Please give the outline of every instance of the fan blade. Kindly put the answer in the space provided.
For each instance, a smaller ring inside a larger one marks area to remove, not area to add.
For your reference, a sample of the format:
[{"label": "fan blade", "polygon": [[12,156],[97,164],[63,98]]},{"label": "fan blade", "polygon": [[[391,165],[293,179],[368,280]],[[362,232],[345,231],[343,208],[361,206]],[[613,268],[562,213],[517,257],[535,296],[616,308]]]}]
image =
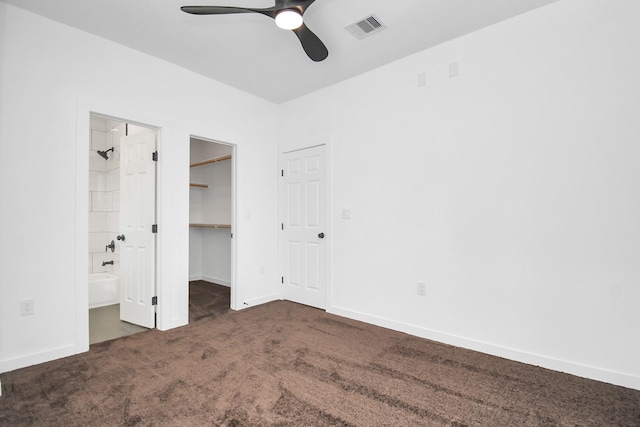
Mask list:
[{"label": "fan blade", "polygon": [[[303,15],[308,7],[316,1],[314,0],[276,0],[276,4],[268,8],[251,8],[224,6],[185,6],[181,7],[182,12],[199,15],[233,14],[246,13],[257,13],[265,15],[275,19],[277,13],[281,10],[290,8],[297,9]],[[303,48],[309,58],[316,62],[322,61],[328,57],[328,50],[321,40],[303,23],[299,28],[293,30],[300,41]]]},{"label": "fan blade", "polygon": [[273,8],[258,9],[254,8],[233,7],[223,6],[182,6],[181,9],[184,12],[197,15],[205,15],[226,14],[249,13],[259,13],[264,14],[270,16],[273,12]]},{"label": "fan blade", "polygon": [[303,23],[299,28],[292,30],[299,39],[304,50],[310,59],[316,62],[319,62],[327,58],[328,54],[328,50],[321,40]]},{"label": "fan blade", "polygon": [[285,0],[280,2],[276,1],[276,7],[279,7],[281,9],[293,7],[298,8],[303,15],[307,8],[316,1],[314,0]]}]

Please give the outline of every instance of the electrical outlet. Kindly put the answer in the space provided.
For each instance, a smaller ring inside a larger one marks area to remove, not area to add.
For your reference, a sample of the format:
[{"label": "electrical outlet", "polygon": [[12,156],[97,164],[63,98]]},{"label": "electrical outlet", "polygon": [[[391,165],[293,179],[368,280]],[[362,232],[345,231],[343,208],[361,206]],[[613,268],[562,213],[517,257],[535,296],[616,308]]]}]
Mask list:
[{"label": "electrical outlet", "polygon": [[21,315],[24,316],[33,315],[34,313],[34,300],[32,299],[26,299],[21,301]]},{"label": "electrical outlet", "polygon": [[417,285],[417,294],[421,296],[426,296],[426,283],[424,282],[418,282]]}]

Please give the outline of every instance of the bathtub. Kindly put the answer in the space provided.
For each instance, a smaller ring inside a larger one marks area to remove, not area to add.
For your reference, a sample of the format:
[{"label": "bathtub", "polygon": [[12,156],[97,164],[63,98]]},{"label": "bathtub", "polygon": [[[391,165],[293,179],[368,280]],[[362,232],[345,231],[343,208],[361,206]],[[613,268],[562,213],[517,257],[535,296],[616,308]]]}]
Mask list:
[{"label": "bathtub", "polygon": [[88,279],[89,309],[115,304],[119,304],[120,300],[119,295],[120,280],[119,277],[109,273],[93,273],[88,275]]}]

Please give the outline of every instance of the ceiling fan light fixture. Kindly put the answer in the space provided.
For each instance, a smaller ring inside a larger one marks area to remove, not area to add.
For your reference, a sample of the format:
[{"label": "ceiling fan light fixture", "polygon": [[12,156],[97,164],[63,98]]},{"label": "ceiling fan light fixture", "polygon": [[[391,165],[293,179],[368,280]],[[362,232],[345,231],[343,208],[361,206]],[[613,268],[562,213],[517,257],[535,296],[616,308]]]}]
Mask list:
[{"label": "ceiling fan light fixture", "polygon": [[275,21],[277,26],[283,29],[287,30],[291,30],[299,28],[303,24],[303,20],[302,16],[298,10],[294,9],[285,9],[278,12],[275,17]]}]

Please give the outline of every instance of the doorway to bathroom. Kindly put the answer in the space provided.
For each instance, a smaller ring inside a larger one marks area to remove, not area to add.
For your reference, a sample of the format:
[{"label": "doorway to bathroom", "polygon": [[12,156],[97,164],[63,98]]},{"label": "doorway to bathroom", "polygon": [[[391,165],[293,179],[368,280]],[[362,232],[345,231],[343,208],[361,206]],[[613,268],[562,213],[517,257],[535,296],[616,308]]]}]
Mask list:
[{"label": "doorway to bathroom", "polygon": [[91,114],[90,121],[89,173],[89,277],[88,285],[89,305],[89,343],[92,344],[139,332],[155,327],[155,308],[152,303],[155,292],[155,256],[156,246],[154,230],[156,212],[156,165],[154,155],[158,130],[129,123],[125,121]]},{"label": "doorway to bathroom", "polygon": [[189,218],[189,322],[216,315],[229,309],[233,287],[233,199],[234,175],[233,171],[234,159],[234,146],[192,136],[190,140],[190,195]]}]

